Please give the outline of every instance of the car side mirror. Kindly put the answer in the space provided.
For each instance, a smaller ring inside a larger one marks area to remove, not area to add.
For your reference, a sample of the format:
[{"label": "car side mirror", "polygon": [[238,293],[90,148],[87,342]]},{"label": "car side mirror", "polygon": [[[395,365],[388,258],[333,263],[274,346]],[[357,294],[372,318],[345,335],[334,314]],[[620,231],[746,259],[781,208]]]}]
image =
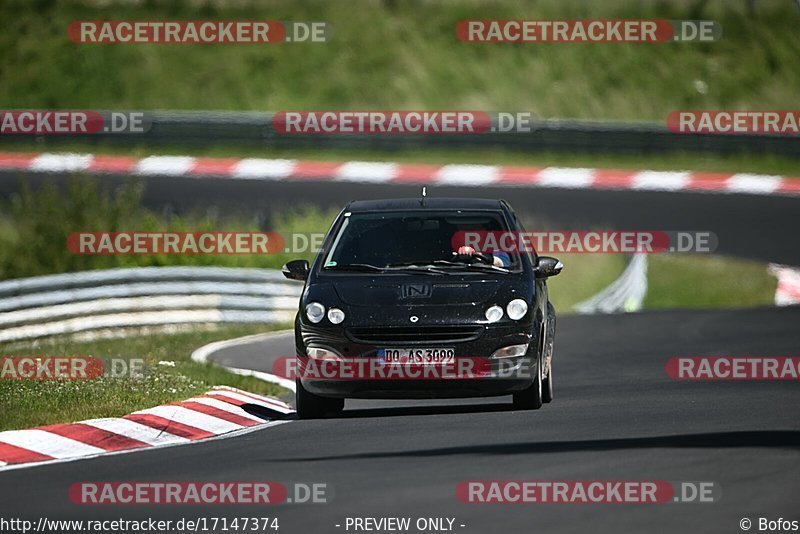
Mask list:
[{"label": "car side mirror", "polygon": [[287,262],[282,268],[282,272],[285,277],[292,280],[304,281],[308,278],[309,270],[309,262],[304,259],[298,259]]},{"label": "car side mirror", "polygon": [[545,278],[557,275],[560,273],[564,266],[562,262],[555,258],[547,256],[539,256],[535,271],[536,278]]}]

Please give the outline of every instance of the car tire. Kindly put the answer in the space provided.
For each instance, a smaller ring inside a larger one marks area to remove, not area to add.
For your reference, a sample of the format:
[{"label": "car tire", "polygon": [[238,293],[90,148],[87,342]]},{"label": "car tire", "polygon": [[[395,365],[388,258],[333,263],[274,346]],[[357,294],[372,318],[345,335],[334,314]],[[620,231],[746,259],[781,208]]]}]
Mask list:
[{"label": "car tire", "polygon": [[547,333],[545,344],[545,361],[548,362],[547,369],[547,374],[543,379],[543,403],[551,403],[553,399],[553,383],[552,374],[554,350],[554,342],[556,327],[556,318],[555,309],[549,301],[547,305],[548,310]]},{"label": "car tire", "polygon": [[537,358],[533,367],[535,370],[536,377],[531,385],[527,388],[521,391],[513,393],[513,408],[521,410],[535,410],[541,408],[543,403],[543,383],[541,373],[541,359]]},{"label": "car tire", "polygon": [[548,403],[552,402],[553,398],[553,390],[552,367],[552,362],[551,360],[550,369],[547,377],[543,379],[542,399],[543,403]]},{"label": "car tire", "polygon": [[344,399],[322,397],[307,391],[302,385],[298,378],[296,381],[295,406],[299,419],[308,419],[323,418],[327,416],[335,416],[340,414],[344,407]]}]

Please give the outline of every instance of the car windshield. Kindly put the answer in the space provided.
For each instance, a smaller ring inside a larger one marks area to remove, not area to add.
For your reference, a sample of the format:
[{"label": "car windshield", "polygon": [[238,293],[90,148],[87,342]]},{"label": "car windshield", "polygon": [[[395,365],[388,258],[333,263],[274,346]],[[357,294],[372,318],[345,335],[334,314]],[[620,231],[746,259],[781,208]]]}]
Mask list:
[{"label": "car windshield", "polygon": [[459,236],[463,236],[465,232],[505,232],[510,230],[501,211],[472,211],[450,210],[445,211],[406,211],[371,213],[354,213],[347,215],[334,239],[323,266],[327,270],[380,270],[413,266],[427,266],[441,270],[471,270],[478,271],[501,270],[505,271],[516,270],[519,266],[518,254],[494,250],[476,250],[484,255],[457,254],[459,250]]}]

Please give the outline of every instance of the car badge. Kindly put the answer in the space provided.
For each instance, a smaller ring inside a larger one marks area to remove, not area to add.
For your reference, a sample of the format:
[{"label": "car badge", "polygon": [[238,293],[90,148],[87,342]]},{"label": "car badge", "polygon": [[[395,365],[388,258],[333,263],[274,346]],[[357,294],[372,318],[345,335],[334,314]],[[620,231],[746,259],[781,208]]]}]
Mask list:
[{"label": "car badge", "polygon": [[431,284],[403,284],[401,287],[401,298],[405,299],[412,298],[423,298],[430,297],[432,289]]},{"label": "car badge", "polygon": [[417,316],[412,316],[411,315],[410,320],[412,323],[416,323],[419,319],[419,317]]}]

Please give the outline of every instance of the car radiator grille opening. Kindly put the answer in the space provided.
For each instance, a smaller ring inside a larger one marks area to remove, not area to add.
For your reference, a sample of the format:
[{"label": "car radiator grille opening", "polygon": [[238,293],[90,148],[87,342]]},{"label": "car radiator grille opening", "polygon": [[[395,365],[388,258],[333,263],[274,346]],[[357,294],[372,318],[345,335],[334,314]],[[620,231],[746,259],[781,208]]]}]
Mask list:
[{"label": "car radiator grille opening", "polygon": [[346,329],[346,334],[349,339],[356,343],[374,345],[407,345],[441,343],[451,343],[471,341],[477,339],[482,335],[484,330],[483,326],[466,325],[468,326],[433,326],[373,327],[353,327]]}]

